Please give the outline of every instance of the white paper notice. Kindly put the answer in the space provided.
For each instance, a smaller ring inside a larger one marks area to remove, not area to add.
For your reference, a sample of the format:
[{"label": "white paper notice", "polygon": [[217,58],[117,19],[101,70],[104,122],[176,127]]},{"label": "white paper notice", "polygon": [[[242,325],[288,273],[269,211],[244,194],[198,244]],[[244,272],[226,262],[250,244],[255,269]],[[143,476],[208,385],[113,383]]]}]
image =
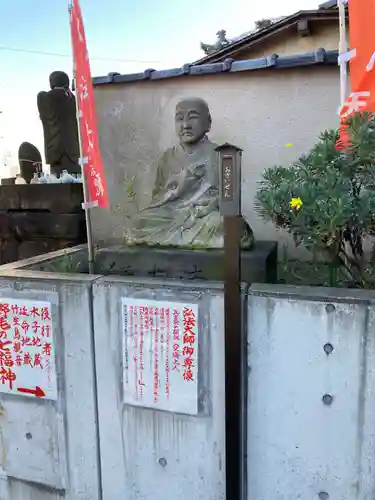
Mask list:
[{"label": "white paper notice", "polygon": [[180,413],[190,414],[194,415],[198,413],[198,306],[194,304],[123,298],[122,303],[124,402],[133,405]]},{"label": "white paper notice", "polygon": [[54,345],[51,306],[49,302],[0,298],[0,392],[47,399],[57,400],[57,392]]}]

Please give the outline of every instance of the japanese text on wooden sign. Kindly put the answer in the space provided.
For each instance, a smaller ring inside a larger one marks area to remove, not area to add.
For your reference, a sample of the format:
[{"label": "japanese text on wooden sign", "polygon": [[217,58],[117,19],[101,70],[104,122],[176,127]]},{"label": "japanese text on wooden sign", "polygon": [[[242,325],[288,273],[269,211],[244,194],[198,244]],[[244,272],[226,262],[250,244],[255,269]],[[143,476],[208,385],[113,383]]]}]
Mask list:
[{"label": "japanese text on wooden sign", "polygon": [[198,414],[198,306],[194,304],[187,304],[176,302],[165,302],[142,299],[122,298],[123,354],[123,369],[124,403],[179,413]]},{"label": "japanese text on wooden sign", "polygon": [[234,191],[234,160],[233,156],[224,156],[222,163],[222,199],[225,201],[233,201]]},{"label": "japanese text on wooden sign", "polygon": [[54,346],[51,310],[51,304],[47,302],[28,300],[20,300],[8,298],[0,298],[0,392],[57,400],[57,393]]}]

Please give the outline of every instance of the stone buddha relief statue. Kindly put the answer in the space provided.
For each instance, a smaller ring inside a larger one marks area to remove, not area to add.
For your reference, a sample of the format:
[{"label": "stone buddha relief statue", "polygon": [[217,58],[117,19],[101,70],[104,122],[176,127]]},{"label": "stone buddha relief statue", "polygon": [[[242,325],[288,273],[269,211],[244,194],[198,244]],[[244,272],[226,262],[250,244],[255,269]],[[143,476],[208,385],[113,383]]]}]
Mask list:
[{"label": "stone buddha relief statue", "polygon": [[[207,135],[211,128],[212,117],[208,106],[204,100],[197,98],[189,98],[181,101],[177,104],[174,117],[176,134],[179,140],[179,145],[168,149],[159,161],[150,205],[136,214],[132,219],[130,233],[125,237],[128,245],[168,246],[194,248],[222,248],[224,243],[223,234],[223,221],[219,211],[219,156],[215,150],[217,146],[208,139]],[[242,244],[243,248],[251,248],[253,244],[253,231],[243,219],[243,235]]]}]

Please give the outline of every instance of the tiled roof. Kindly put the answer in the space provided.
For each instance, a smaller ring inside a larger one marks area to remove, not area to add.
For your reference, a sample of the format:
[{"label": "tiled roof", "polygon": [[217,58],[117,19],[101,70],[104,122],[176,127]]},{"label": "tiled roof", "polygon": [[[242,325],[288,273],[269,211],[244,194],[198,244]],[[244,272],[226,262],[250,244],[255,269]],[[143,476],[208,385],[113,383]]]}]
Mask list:
[{"label": "tiled roof", "polygon": [[337,0],[328,0],[323,3],[319,5],[319,9],[332,9],[337,8]]},{"label": "tiled roof", "polygon": [[258,47],[267,40],[287,31],[292,28],[296,27],[300,21],[315,22],[323,22],[330,21],[339,22],[339,15],[337,9],[325,8],[324,7],[314,10],[305,10],[299,11],[289,16],[286,16],[266,27],[252,32],[250,34],[230,43],[222,48],[212,53],[201,58],[193,63],[195,65],[200,65],[208,63],[212,63],[222,61],[226,58],[235,56],[246,50],[250,49],[255,46]]},{"label": "tiled roof", "polygon": [[267,69],[282,69],[320,65],[337,65],[338,51],[327,51],[323,48],[314,52],[302,54],[282,56],[274,55],[257,59],[243,60],[234,60],[229,58],[222,62],[195,66],[191,64],[186,64],[180,68],[176,68],[164,70],[147,69],[141,73],[128,74],[110,73],[106,76],[93,77],[93,85],[129,83],[138,81],[167,79],[188,76],[194,77],[208,75],[215,75],[225,73],[234,73]]}]

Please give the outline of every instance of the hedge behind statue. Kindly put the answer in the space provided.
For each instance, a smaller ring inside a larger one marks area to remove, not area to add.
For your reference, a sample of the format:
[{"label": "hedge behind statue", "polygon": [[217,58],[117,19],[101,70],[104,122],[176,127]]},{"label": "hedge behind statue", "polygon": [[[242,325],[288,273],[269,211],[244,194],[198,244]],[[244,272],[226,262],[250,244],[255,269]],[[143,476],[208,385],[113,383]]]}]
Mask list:
[{"label": "hedge behind statue", "polygon": [[264,219],[273,221],[278,228],[286,229],[294,238],[297,245],[302,243],[310,250],[323,252],[333,264],[343,266],[351,282],[358,286],[369,286],[369,270],[372,275],[372,266],[366,268],[363,253],[363,237],[375,235],[375,117],[368,114],[357,114],[348,120],[348,129],[351,139],[351,148],[348,152],[337,151],[335,147],[339,133],[333,130],[324,132],[309,153],[299,158],[297,162],[287,167],[277,166],[267,169],[264,173],[256,198],[256,210]]}]

